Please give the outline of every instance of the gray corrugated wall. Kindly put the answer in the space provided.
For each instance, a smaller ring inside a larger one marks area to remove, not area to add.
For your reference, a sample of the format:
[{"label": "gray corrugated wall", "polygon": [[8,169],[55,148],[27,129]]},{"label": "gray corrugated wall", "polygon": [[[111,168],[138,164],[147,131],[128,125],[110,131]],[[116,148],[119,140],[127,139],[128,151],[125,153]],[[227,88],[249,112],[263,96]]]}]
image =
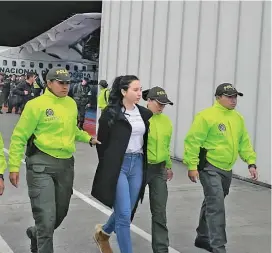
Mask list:
[{"label": "gray corrugated wall", "polygon": [[[99,79],[106,79],[111,83],[115,76],[123,74],[134,74],[138,75],[144,88],[160,85],[165,88],[174,103],[173,107],[167,107],[166,112],[172,119],[175,127],[171,150],[173,156],[182,159],[183,149],[183,140],[196,112],[206,107],[211,106],[214,100],[214,91],[216,86],[222,82],[230,82],[235,84],[238,89],[244,92],[245,96],[239,100],[238,110],[244,115],[248,129],[258,155],[258,163],[260,175],[260,181],[271,184],[271,150],[270,146],[271,136],[271,53],[270,49],[271,41],[271,4],[267,1],[250,2],[246,1],[211,2],[175,1],[137,1],[129,2],[107,1],[103,3]],[[234,169],[235,173],[244,177],[248,176],[247,166],[239,160]]]}]

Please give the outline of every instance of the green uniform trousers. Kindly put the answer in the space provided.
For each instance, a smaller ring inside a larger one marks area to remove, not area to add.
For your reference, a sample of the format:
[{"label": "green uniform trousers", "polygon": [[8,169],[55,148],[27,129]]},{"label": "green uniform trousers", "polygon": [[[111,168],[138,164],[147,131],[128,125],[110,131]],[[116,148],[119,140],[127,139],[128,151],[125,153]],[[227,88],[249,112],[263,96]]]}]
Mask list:
[{"label": "green uniform trousers", "polygon": [[203,242],[209,243],[212,249],[213,249],[213,253],[226,253],[225,245],[227,242],[226,232],[225,230],[226,226],[225,209],[224,199],[228,195],[231,183],[232,177],[232,171],[223,171],[208,163],[207,164],[204,169],[199,172],[199,176],[203,189],[205,198],[202,204],[199,221],[199,225],[197,229],[197,239]]},{"label": "green uniform trousers", "polygon": [[152,248],[154,253],[168,253],[169,242],[168,233],[166,212],[166,208],[168,196],[167,179],[167,175],[165,167],[165,163],[161,163],[157,164],[148,164],[147,177],[147,183],[149,187],[149,192],[150,206],[152,217]]},{"label": "green uniform trousers", "polygon": [[26,158],[27,171],[26,176],[28,187],[28,192],[31,203],[32,211],[35,222],[35,226],[34,231],[37,238],[38,253],[53,253],[53,237],[54,231],[62,222],[66,216],[69,208],[70,201],[73,191],[74,169],[74,158],[66,159],[58,159],[50,156],[40,151],[31,156]]}]

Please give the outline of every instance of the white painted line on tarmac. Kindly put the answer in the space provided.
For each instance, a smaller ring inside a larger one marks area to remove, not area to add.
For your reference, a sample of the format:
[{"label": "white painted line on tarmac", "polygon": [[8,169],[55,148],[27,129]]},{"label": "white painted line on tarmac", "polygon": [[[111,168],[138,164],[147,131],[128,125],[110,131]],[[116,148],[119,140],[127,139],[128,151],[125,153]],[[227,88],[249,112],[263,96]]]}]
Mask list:
[{"label": "white painted line on tarmac", "polygon": [[[101,204],[91,199],[87,196],[74,189],[73,190],[73,194],[82,200],[86,203],[95,208],[101,212],[109,216],[112,214],[112,211],[105,207]],[[152,238],[151,235],[140,228],[132,224],[131,225],[131,231],[132,231],[146,240],[150,242],[152,242]],[[169,247],[169,253],[182,253],[178,251],[171,247]],[[9,153],[7,149],[4,148],[4,152],[8,154]],[[1,251],[0,253],[12,253],[12,251],[3,252]],[[22,163],[25,164],[25,162],[26,161],[22,160]],[[0,247],[1,245],[1,240],[0,242]],[[1,250],[1,246],[0,248]]]},{"label": "white painted line on tarmac", "polygon": [[14,253],[5,241],[1,236],[0,234],[0,253]]},{"label": "white painted line on tarmac", "polygon": [[[74,189],[74,195],[75,195],[82,200],[93,207],[97,209],[108,216],[110,216],[112,212],[113,211],[111,211],[102,205],[91,199],[85,195],[79,192]],[[150,242],[151,242],[151,235],[138,227],[132,224],[131,225],[131,231],[132,231],[146,240]],[[169,247],[169,253],[181,253],[173,248]]]}]

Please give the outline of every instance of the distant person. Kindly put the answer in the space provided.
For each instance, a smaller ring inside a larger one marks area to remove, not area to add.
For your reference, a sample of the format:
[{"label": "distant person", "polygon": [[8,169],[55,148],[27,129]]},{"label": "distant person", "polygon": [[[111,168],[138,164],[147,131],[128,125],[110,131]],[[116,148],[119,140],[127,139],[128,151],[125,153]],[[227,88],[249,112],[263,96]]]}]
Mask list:
[{"label": "distant person", "polygon": [[15,114],[18,114],[19,112],[21,101],[20,102],[21,96],[14,94],[15,89],[16,90],[18,83],[14,74],[11,79],[10,86],[10,93],[8,101],[8,109],[7,114],[12,113],[12,110],[15,106]]},{"label": "distant person", "polygon": [[183,160],[188,168],[188,175],[191,181],[196,182],[199,177],[202,185],[205,197],[201,209],[199,223],[197,230],[197,236],[195,242],[195,246],[214,253],[226,253],[225,245],[227,241],[225,228],[226,226],[224,198],[228,195],[232,177],[232,168],[237,159],[238,155],[248,164],[248,168],[253,180],[257,180],[258,176],[256,168],[256,154],[252,146],[248,132],[246,128],[244,119],[240,113],[235,110],[237,103],[237,96],[244,96],[239,92],[229,83],[223,83],[217,87],[215,94],[216,100],[213,106],[202,111],[197,114],[187,135],[184,142],[184,153]]},{"label": "distant person", "polygon": [[7,82],[5,81],[4,74],[2,73],[0,73],[0,114],[3,114],[2,109],[3,106],[5,102],[5,100],[7,93],[7,85],[6,87]]},{"label": "distant person", "polygon": [[22,101],[21,106],[21,114],[23,111],[25,106],[28,101],[34,98],[34,92],[33,85],[35,81],[35,74],[31,72],[28,72],[26,76],[26,80],[22,80],[17,86],[15,90],[12,92],[16,95],[20,96]]},{"label": "distant person", "polygon": [[42,91],[43,91],[44,88],[40,80],[38,75],[35,75],[35,80],[33,85],[34,91],[34,97],[36,97],[40,96]]},{"label": "distant person", "polygon": [[104,110],[108,103],[109,98],[109,94],[110,92],[108,88],[108,84],[106,80],[101,80],[98,85],[99,85],[100,88],[100,92],[98,96],[98,108],[101,108],[99,109]]},{"label": "distant person", "polygon": [[80,129],[83,129],[84,122],[85,118],[86,108],[91,106],[90,103],[90,93],[91,89],[89,85],[88,84],[88,79],[84,77],[81,83],[79,83],[73,87],[73,98],[75,101],[77,105],[78,111],[78,125]]},{"label": "distant person", "polygon": [[67,96],[69,88],[70,78],[69,73],[64,68],[52,68],[47,74],[47,87],[45,93],[27,103],[23,112],[12,134],[9,152],[9,164],[10,180],[13,186],[18,187],[19,179],[19,172],[25,148],[27,145],[26,156],[26,177],[28,188],[28,192],[31,203],[33,217],[35,221],[35,225],[28,228],[26,232],[31,241],[31,253],[53,253],[53,237],[54,231],[62,223],[68,212],[71,197],[73,192],[74,170],[75,161],[73,155],[76,149],[75,144],[76,141],[87,143],[91,145],[100,144],[97,139],[92,137],[88,133],[78,129],[76,125],[77,119],[77,107],[75,101]]}]

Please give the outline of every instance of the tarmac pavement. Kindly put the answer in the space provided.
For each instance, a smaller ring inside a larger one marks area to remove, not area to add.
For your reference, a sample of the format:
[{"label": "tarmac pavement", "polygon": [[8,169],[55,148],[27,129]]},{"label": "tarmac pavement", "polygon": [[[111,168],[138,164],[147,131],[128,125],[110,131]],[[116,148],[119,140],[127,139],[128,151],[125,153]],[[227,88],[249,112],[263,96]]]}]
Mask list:
[{"label": "tarmac pavement", "polygon": [[[97,163],[96,149],[86,144],[77,144],[74,191],[68,215],[60,227],[55,231],[54,242],[56,253],[99,253],[92,238],[95,224],[105,222],[111,211],[90,196],[90,191]],[[228,237],[227,252],[232,253],[271,253],[271,189],[234,179],[225,203],[227,215],[227,233]],[[198,218],[203,195],[200,183],[195,184],[190,182],[187,176],[186,168],[180,163],[174,161],[173,167],[174,179],[168,183],[169,191],[167,212],[170,243],[170,253],[201,253],[207,252],[194,247],[195,230],[198,223]],[[30,253],[29,246],[30,242],[25,233],[26,228],[33,224],[25,177],[25,165],[22,164],[20,175],[20,183],[17,189],[10,184],[6,172],[6,187],[4,195],[0,197],[0,253]],[[132,238],[134,253],[152,253],[150,240],[151,228],[151,218],[148,197],[148,190],[146,190],[145,199],[138,209],[132,227]],[[5,144],[6,152],[9,146],[12,131],[20,115],[9,114],[11,115],[2,114],[0,118],[0,128]],[[112,235],[111,242],[114,253],[119,253],[116,236]]]}]

